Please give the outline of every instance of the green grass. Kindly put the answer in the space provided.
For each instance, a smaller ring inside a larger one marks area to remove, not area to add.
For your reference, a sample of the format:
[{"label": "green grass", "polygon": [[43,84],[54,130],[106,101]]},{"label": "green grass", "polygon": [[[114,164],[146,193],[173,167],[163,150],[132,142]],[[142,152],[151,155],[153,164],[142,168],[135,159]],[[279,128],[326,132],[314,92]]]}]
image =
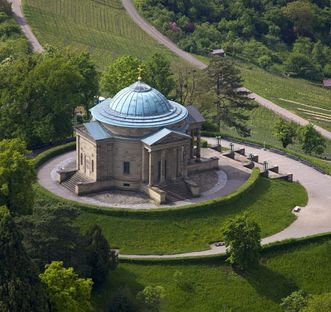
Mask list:
[{"label": "green grass", "polygon": [[[255,66],[251,66],[244,64],[240,64],[241,73],[244,79],[244,83],[247,88],[279,105],[312,122],[326,129],[331,130],[331,121],[323,121],[317,120],[310,115],[304,113],[301,109],[305,109],[314,113],[319,113],[326,114],[331,116],[331,90],[326,89],[305,80],[281,77],[267,72]],[[291,103],[283,100],[287,100],[297,102],[302,104]],[[330,112],[319,109],[320,108],[330,110]]]},{"label": "green grass", "polygon": [[24,0],[24,12],[29,23],[42,45],[50,44],[61,47],[69,45],[81,50],[85,50],[91,53],[92,57],[100,68],[102,68],[110,63],[112,59],[122,55],[132,55],[143,59],[150,56],[156,52],[162,52],[168,55],[173,59],[178,60],[171,52],[156,42],[133,22],[122,6],[120,0]]},{"label": "green grass", "polygon": [[[273,134],[273,126],[275,122],[279,117],[275,113],[268,109],[259,105],[258,107],[249,112],[250,116],[249,125],[251,128],[251,136],[246,139],[258,142],[262,144],[270,145],[275,147],[282,148],[281,144]],[[222,129],[222,133],[232,136],[239,136],[235,129],[233,129],[223,126]],[[331,141],[327,139],[326,144],[326,149],[322,157],[327,157],[329,160],[331,157]],[[289,145],[288,148],[289,149],[296,152],[303,153],[300,146],[299,142],[295,142],[295,144]],[[322,163],[325,162],[322,160],[318,160]],[[315,157],[311,157],[311,159],[316,159]]]},{"label": "green grass", "polygon": [[[257,269],[245,274],[237,274],[221,260],[216,259],[193,264],[187,263],[164,263],[160,264],[147,262],[143,264],[121,263],[117,269],[110,274],[108,281],[102,289],[97,290],[94,294],[94,300],[101,311],[107,311],[106,307],[118,287],[127,285],[134,295],[148,285],[162,285],[165,289],[167,295],[160,311],[167,312],[213,312],[217,311],[254,312],[281,312],[279,305],[282,298],[288,295],[294,290],[301,289],[311,294],[317,294],[331,292],[330,278],[331,274],[331,239],[324,239],[320,241],[300,246],[287,248],[281,251],[276,251],[263,256],[262,265]],[[176,271],[182,272],[185,281],[193,287],[191,291],[181,289],[176,285],[173,276]]]},{"label": "green grass", "polygon": [[231,203],[211,208],[201,209],[189,209],[178,212],[132,214],[117,216],[104,215],[95,213],[83,212],[78,219],[79,226],[84,230],[95,223],[101,226],[104,234],[113,246],[120,247],[122,253],[140,254],[175,253],[207,249],[209,243],[221,240],[221,228],[228,219],[239,213],[247,212],[252,218],[258,222],[262,229],[262,235],[266,236],[281,230],[293,222],[295,218],[290,209],[297,205],[306,205],[307,195],[303,187],[296,183],[290,183],[283,181],[276,181],[263,178],[259,180],[254,188],[243,197]]}]

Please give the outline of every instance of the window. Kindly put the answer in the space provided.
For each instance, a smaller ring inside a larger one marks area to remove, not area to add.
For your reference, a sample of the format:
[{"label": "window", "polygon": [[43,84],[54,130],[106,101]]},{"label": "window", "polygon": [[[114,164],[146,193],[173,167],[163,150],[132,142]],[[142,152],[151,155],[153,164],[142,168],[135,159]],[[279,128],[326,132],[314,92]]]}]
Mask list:
[{"label": "window", "polygon": [[123,165],[123,173],[128,175],[129,173],[130,175],[130,162],[124,162]]},{"label": "window", "polygon": [[92,160],[92,172],[94,172],[94,160]]},{"label": "window", "polygon": [[83,154],[82,152],[80,156],[82,156],[80,158],[80,162],[82,166],[83,164]]}]

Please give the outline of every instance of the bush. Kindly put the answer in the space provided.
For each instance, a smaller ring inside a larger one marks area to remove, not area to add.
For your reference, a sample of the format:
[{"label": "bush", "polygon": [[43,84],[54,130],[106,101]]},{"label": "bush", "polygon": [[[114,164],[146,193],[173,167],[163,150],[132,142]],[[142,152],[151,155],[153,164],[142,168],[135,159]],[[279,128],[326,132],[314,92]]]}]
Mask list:
[{"label": "bush", "polygon": [[76,142],[71,142],[69,143],[51,148],[41,153],[37,156],[34,159],[34,164],[35,168],[38,168],[39,167],[49,160],[54,157],[62,154],[67,152],[75,150],[76,144]]}]

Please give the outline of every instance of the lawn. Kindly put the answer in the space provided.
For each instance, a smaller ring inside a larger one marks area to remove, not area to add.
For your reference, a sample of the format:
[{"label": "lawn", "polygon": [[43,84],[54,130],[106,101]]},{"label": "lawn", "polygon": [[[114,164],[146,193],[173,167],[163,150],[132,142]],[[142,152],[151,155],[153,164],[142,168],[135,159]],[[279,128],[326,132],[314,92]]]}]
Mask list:
[{"label": "lawn", "polygon": [[[324,239],[318,242],[310,243],[302,246],[292,247],[263,256],[262,265],[257,269],[240,275],[235,272],[221,260],[211,260],[199,263],[183,263],[160,264],[147,262],[143,264],[121,263],[117,269],[110,275],[107,283],[94,294],[94,299],[101,311],[107,311],[106,307],[112,296],[120,286],[128,286],[134,295],[148,285],[160,285],[165,288],[166,296],[161,311],[168,312],[210,312],[220,311],[251,312],[281,312],[279,305],[281,298],[285,297],[295,290],[301,289],[311,294],[317,294],[331,292],[330,278],[331,274],[331,239]],[[177,287],[173,276],[176,271],[183,273],[183,280],[192,288],[187,290]]]},{"label": "lawn", "polygon": [[85,50],[91,53],[92,57],[100,68],[103,68],[110,63],[112,59],[122,55],[132,55],[143,59],[150,56],[156,52],[161,52],[165,53],[175,60],[179,60],[171,52],[159,44],[150,37],[133,22],[122,6],[120,0],[24,0],[24,12],[27,19],[37,37],[43,45],[49,44],[61,47],[69,45],[81,50]]},{"label": "lawn", "polygon": [[139,213],[116,216],[105,215],[83,212],[78,219],[79,226],[84,230],[95,223],[101,226],[104,234],[109,241],[111,245],[121,249],[121,253],[138,254],[176,253],[197,250],[208,249],[208,244],[222,239],[221,230],[226,220],[240,213],[247,212],[261,227],[263,237],[278,232],[293,222],[295,218],[290,209],[297,205],[306,205],[307,195],[303,187],[296,183],[290,183],[283,181],[278,181],[262,178],[248,194],[230,204],[209,208],[198,208],[181,211],[175,211],[159,213]]}]

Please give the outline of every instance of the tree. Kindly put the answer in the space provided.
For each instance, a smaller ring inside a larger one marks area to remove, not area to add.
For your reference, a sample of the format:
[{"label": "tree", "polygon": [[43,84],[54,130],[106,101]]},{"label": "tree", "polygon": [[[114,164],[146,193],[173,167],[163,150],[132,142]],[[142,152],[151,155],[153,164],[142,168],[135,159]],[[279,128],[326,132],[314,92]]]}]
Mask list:
[{"label": "tree", "polygon": [[85,246],[87,253],[88,260],[86,261],[91,268],[91,276],[95,284],[98,285],[102,283],[107,278],[109,270],[115,268],[117,264],[113,262],[112,253],[108,242],[103,235],[101,228],[97,225],[93,225],[87,232],[85,236]]},{"label": "tree", "polygon": [[27,159],[28,152],[25,144],[22,140],[17,139],[7,140],[0,141],[0,205],[6,205],[12,214],[17,215],[31,214],[34,200],[33,184],[36,179],[34,168],[33,161]]},{"label": "tree", "polygon": [[12,13],[11,4],[6,0],[0,0],[0,12],[3,12],[10,16],[11,14],[12,16]]},{"label": "tree", "polygon": [[110,97],[114,96],[117,92],[133,83],[137,80],[139,73],[138,68],[141,64],[140,60],[132,56],[122,56],[117,58],[114,62],[110,64],[101,77],[101,88],[105,95]]},{"label": "tree", "polygon": [[261,246],[260,228],[257,223],[248,219],[248,217],[244,215],[245,216],[239,216],[235,218],[230,220],[223,231],[224,241],[227,248],[227,260],[231,265],[236,265],[243,270],[247,269],[258,264],[260,256]]},{"label": "tree", "polygon": [[78,70],[83,78],[79,87],[80,92],[82,97],[82,101],[86,111],[87,117],[89,116],[89,110],[94,103],[99,89],[99,82],[98,75],[95,64],[92,61],[89,54],[85,52],[79,54],[75,54],[71,55],[71,62],[74,66],[78,68]]},{"label": "tree", "polygon": [[17,220],[20,229],[24,236],[24,245],[31,258],[36,264],[41,272],[48,263],[61,259],[67,266],[73,266],[76,272],[81,275],[90,277],[91,273],[91,268],[87,262],[87,254],[84,242],[84,238],[79,229],[74,223],[80,212],[75,208],[71,208],[67,206],[48,207],[43,205],[42,207],[35,207],[33,215],[22,217]]},{"label": "tree", "polygon": [[165,296],[165,291],[163,287],[161,286],[154,286],[156,287],[150,286],[146,286],[142,292],[138,293],[138,298],[142,299],[146,306],[148,311],[155,312],[156,312],[160,311],[160,307],[162,300]]},{"label": "tree", "polygon": [[220,127],[222,122],[231,127],[235,127],[240,134],[247,136],[250,134],[250,130],[246,123],[249,118],[246,112],[256,107],[248,97],[249,92],[242,88],[242,80],[237,69],[235,67],[232,61],[228,58],[214,57],[211,61],[206,70],[207,76],[207,84],[212,91],[213,100],[215,111],[215,118]]},{"label": "tree", "polygon": [[302,309],[302,312],[327,312],[331,311],[331,293],[325,293],[323,294],[312,296],[309,299],[306,307]]},{"label": "tree", "polygon": [[0,89],[0,139],[5,138],[20,137],[24,139],[29,147],[44,143],[52,142],[62,140],[72,135],[72,121],[74,108],[82,101],[81,86],[83,82],[83,78],[77,67],[72,64],[65,54],[61,55],[59,54],[46,53],[42,55],[33,55],[0,64],[0,79],[2,83]]},{"label": "tree", "polygon": [[281,142],[283,147],[286,148],[289,144],[293,144],[295,138],[297,134],[296,127],[296,125],[292,122],[288,122],[283,119],[280,119],[275,123],[274,128],[274,133],[277,139]]},{"label": "tree", "polygon": [[146,79],[144,74],[142,79],[162,93],[163,95],[168,96],[173,89],[175,85],[175,83],[171,69],[169,60],[162,54],[156,52],[151,58],[147,60],[144,64],[146,68]]},{"label": "tree", "polygon": [[326,147],[326,143],[324,138],[321,135],[314,127],[311,123],[299,129],[299,140],[301,144],[302,149],[305,153],[310,154],[315,153],[319,155],[323,153]]},{"label": "tree", "polygon": [[192,103],[194,95],[195,95],[197,87],[197,74],[196,70],[192,70],[192,71],[186,68],[185,69],[178,71],[176,75],[176,97],[177,101],[183,105],[185,105],[189,103]]},{"label": "tree", "polygon": [[22,236],[18,230],[14,221],[7,208],[3,206],[0,209],[0,257],[1,261],[0,270],[0,311],[23,312],[28,312],[32,311],[41,312],[48,311],[48,307],[46,297],[37,274],[36,268],[29,258],[22,245]]},{"label": "tree", "polygon": [[310,57],[303,54],[295,53],[291,53],[285,64],[285,70],[290,73],[294,73],[296,76],[312,80],[320,80],[322,76],[321,75],[320,71]]},{"label": "tree", "polygon": [[285,312],[300,312],[307,304],[308,298],[306,294],[302,291],[300,290],[292,293],[287,297],[282,299],[282,301],[280,305]]},{"label": "tree", "polygon": [[40,278],[46,290],[49,299],[56,312],[79,312],[92,311],[92,306],[90,301],[92,288],[93,283],[91,279],[87,279],[79,278],[78,274],[75,273],[72,267],[67,268],[63,267],[63,261],[53,261],[51,264],[47,265],[44,273],[40,274]]},{"label": "tree", "polygon": [[287,4],[287,6],[282,9],[284,15],[292,22],[294,31],[297,35],[308,36],[312,34],[313,30],[314,18],[312,5],[307,1],[295,1]]}]

